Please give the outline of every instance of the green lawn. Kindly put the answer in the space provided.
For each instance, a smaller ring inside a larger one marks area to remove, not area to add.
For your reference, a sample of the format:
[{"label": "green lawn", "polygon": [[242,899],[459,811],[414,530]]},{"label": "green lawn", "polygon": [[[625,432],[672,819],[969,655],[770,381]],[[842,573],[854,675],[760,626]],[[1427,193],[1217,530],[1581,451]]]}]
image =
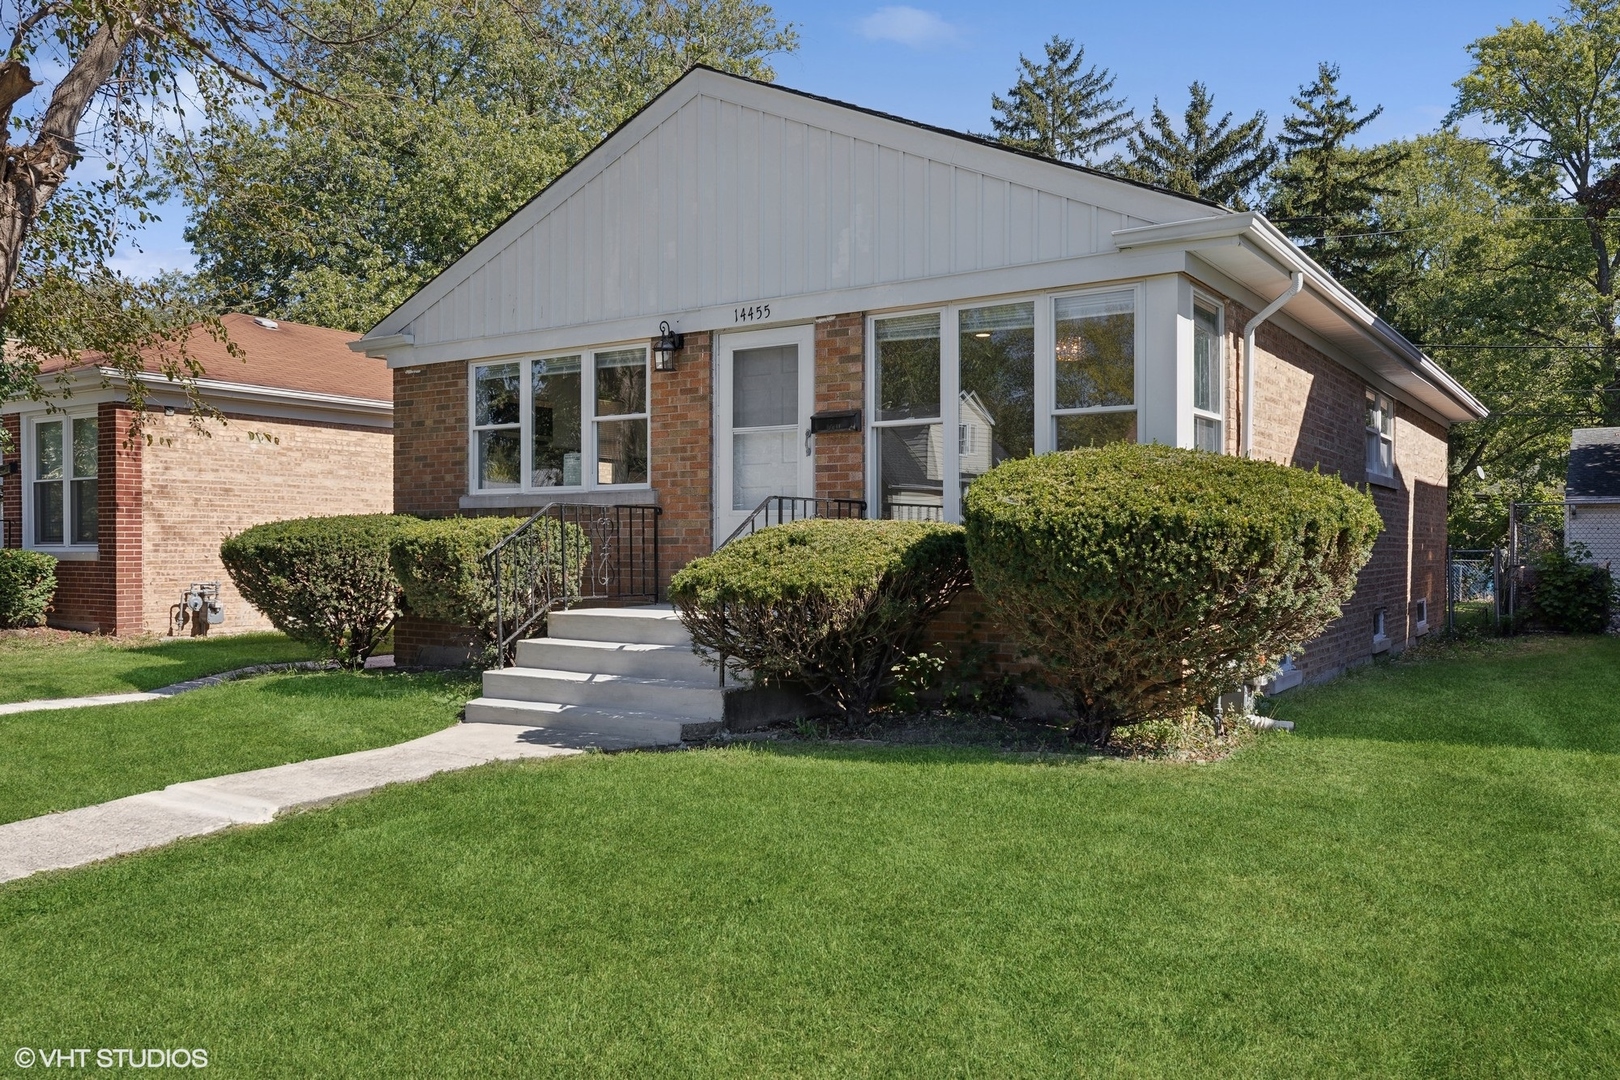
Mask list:
[{"label": "green lawn", "polygon": [[0,1047],[207,1047],[211,1076],[795,1075],[1257,1077],[1604,1076],[1620,1068],[1620,642],[1549,641],[1487,647],[1456,659],[1386,665],[1277,703],[1299,725],[1214,766],[1014,759],[989,753],[813,747],[598,756],[484,768],[99,867],[0,887]]},{"label": "green lawn", "polygon": [[89,635],[32,634],[0,634],[0,702],[152,690],[194,678],[259,664],[307,660],[316,656],[309,646],[290,641],[279,633],[256,633],[205,638],[142,638],[132,641]]},{"label": "green lawn", "polygon": [[463,673],[326,672],[267,674],[194,691],[165,700],[118,705],[0,715],[0,822],[97,803],[179,782],[393,744],[437,730],[455,722],[460,707],[477,692],[473,677]]}]

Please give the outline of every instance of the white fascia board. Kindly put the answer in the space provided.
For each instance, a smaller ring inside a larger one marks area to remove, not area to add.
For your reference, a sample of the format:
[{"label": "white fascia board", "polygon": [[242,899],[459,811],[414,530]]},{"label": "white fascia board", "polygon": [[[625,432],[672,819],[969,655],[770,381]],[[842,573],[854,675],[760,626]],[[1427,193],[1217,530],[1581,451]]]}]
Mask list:
[{"label": "white fascia board", "polygon": [[[244,405],[251,407],[268,405],[299,408],[304,415],[323,415],[328,418],[335,412],[356,417],[355,422],[375,426],[379,418],[391,417],[393,410],[391,401],[259,386],[199,378],[195,383],[205,400],[223,412],[236,411],[231,406]],[[71,410],[77,406],[127,400],[123,374],[115,369],[98,368],[92,376],[89,368],[74,373],[63,383],[53,381],[53,385],[66,391],[66,395],[52,395],[46,400],[19,399],[0,405],[0,414],[48,411],[53,404],[58,410]],[[146,372],[137,380],[147,388],[147,407],[184,406],[189,404],[183,385],[160,374]]]},{"label": "white fascia board", "polygon": [[1606,506],[1611,505],[1620,506],[1620,496],[1566,496],[1563,501],[1568,505],[1595,506]]},{"label": "white fascia board", "polygon": [[413,336],[408,333],[398,333],[390,335],[359,339],[348,343],[347,347],[352,351],[363,354],[369,358],[387,359],[388,354],[391,350],[408,349],[413,343]]},{"label": "white fascia board", "polygon": [[[1451,422],[1443,411],[1410,393],[1408,389],[1391,381],[1354,356],[1295,319],[1285,309],[1272,316],[1268,323],[1286,332],[1353,373],[1391,398],[1444,426]],[[1187,275],[1218,295],[1234,300],[1257,312],[1274,298],[1259,294],[1218,267],[1200,258],[1199,252],[1207,249],[1209,244],[1187,249]]]},{"label": "white fascia board", "polygon": [[[391,415],[394,408],[391,401],[237,383],[203,378],[195,380],[195,385],[205,399],[219,407],[227,403],[277,403],[313,406],[336,411],[358,412],[369,416]],[[139,381],[146,386],[183,395],[185,390],[180,384],[161,375],[148,373],[139,377]]]},{"label": "white fascia board", "polygon": [[1463,386],[1320,267],[1257,211],[1221,217],[1205,218],[1118,230],[1111,235],[1121,250],[1169,246],[1194,249],[1236,238],[1274,263],[1282,273],[1303,272],[1309,290],[1380,351],[1396,359],[1444,395],[1453,406],[1446,418],[1452,422],[1484,419],[1489,411]]},{"label": "white fascia board", "polygon": [[[737,324],[733,303],[667,315],[672,330],[679,333],[755,329],[813,321],[817,318],[858,312],[869,313],[925,307],[1058,289],[1082,289],[1184,272],[1185,257],[1178,249],[1110,253],[906,281],[764,299],[772,306],[769,322]],[[651,339],[659,334],[656,320],[640,316],[628,319],[578,324],[492,337],[475,337],[389,350],[389,368],[496,358]]]}]

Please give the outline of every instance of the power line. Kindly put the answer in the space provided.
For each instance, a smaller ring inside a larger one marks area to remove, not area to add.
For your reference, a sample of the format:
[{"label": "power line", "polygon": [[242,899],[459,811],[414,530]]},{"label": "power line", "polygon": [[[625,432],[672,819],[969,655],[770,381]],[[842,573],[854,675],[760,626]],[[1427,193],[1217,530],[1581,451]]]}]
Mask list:
[{"label": "power line", "polygon": [[1533,350],[1550,349],[1573,350],[1603,350],[1609,347],[1604,345],[1578,344],[1552,344],[1538,345],[1516,344],[1462,344],[1433,343],[1416,346],[1421,349],[1508,350]]}]

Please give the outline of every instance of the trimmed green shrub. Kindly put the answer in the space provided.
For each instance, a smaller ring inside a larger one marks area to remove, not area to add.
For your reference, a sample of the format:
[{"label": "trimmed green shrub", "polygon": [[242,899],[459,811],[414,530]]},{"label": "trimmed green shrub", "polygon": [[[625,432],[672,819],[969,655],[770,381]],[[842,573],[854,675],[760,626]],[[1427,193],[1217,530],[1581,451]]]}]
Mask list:
[{"label": "trimmed green shrub", "polygon": [[916,522],[819,519],[762,529],[684,567],[670,582],[670,599],[700,650],[750,669],[764,681],[796,681],[849,720],[861,722],[930,618],[942,610],[969,581],[963,533],[959,526]]},{"label": "trimmed green shrub", "polygon": [[240,594],[289,637],[319,646],[348,666],[361,666],[387,635],[398,614],[402,593],[389,561],[390,542],[417,519],[381,514],[296,519],[254,526],[223,541],[220,556]]},{"label": "trimmed green shrub", "polygon": [[1074,733],[1103,745],[1117,726],[1211,708],[1219,696],[1264,673],[1270,662],[1319,635],[1341,612],[1382,526],[1371,498],[1330,476],[1264,462],[1154,445],[1117,444],[1006,462],[972,484],[965,497],[967,544],[974,580],[994,614],[1040,658],[1077,717]]},{"label": "trimmed green shrub", "polygon": [[29,627],[43,625],[56,587],[55,569],[57,559],[45,553],[22,549],[0,549],[0,628]]},{"label": "trimmed green shrub", "polygon": [[[393,537],[390,549],[391,564],[404,592],[406,608],[414,615],[471,628],[485,645],[495,644],[495,585],[484,555],[525,521],[517,517],[475,517],[416,521]],[[506,595],[503,607],[509,613],[524,608],[530,600],[574,599],[580,595],[583,569],[591,551],[588,538],[579,526],[542,518],[528,534],[514,542],[512,564],[524,568],[523,574],[502,581]],[[550,567],[548,573],[537,572],[542,563]],[[566,562],[567,582],[562,579]]]},{"label": "trimmed green shrub", "polygon": [[1529,586],[1529,623],[1536,628],[1558,632],[1588,634],[1605,632],[1609,627],[1614,600],[1615,583],[1607,567],[1590,564],[1591,552],[1579,543],[1570,545],[1567,551],[1561,546],[1553,547],[1532,558]]}]

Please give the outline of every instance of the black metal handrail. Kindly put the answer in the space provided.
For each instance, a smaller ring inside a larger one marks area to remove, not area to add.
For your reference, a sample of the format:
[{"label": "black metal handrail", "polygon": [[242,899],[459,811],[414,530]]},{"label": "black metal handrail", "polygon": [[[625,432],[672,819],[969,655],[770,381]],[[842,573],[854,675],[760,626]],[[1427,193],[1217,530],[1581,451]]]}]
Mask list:
[{"label": "black metal handrail", "polygon": [[861,518],[865,516],[866,504],[862,499],[836,499],[777,495],[767,497],[755,509],[719,546],[723,546],[744,535],[751,535],[760,528],[813,518]]},{"label": "black metal handrail", "polygon": [[516,644],[550,613],[583,601],[621,602],[638,600],[657,603],[659,595],[659,521],[662,511],[659,506],[638,504],[601,505],[552,503],[537,511],[483,556],[494,583],[496,664],[503,667],[510,664]]}]

